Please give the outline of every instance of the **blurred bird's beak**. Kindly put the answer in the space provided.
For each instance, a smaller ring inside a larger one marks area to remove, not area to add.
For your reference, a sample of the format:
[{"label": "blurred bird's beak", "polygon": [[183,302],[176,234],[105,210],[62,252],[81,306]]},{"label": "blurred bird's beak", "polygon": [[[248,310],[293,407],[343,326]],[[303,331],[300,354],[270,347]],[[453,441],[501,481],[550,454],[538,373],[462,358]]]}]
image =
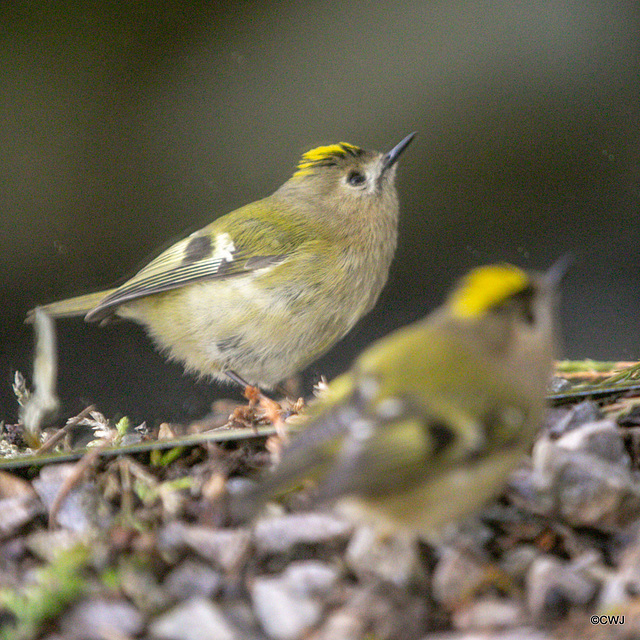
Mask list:
[{"label": "blurred bird's beak", "polygon": [[575,262],[575,255],[570,252],[564,254],[555,262],[551,266],[546,272],[545,275],[547,281],[554,290],[560,286],[566,275]]}]

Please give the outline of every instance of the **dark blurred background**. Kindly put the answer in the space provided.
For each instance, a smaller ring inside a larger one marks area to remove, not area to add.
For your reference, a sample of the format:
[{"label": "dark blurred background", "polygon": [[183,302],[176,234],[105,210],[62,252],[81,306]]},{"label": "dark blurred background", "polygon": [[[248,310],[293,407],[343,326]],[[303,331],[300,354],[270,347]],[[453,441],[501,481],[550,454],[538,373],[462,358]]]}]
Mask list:
[{"label": "dark blurred background", "polygon": [[[401,161],[398,184],[402,206],[399,248],[389,282],[377,306],[348,337],[304,374],[306,389],[322,373],[331,378],[343,370],[366,344],[395,328],[424,315],[439,302],[453,279],[471,266],[501,259],[543,269],[567,249],[577,251],[580,260],[566,283],[563,311],[565,357],[638,360],[640,269],[640,17],[637,3],[572,1],[526,2],[262,2],[4,3],[0,6],[1,121],[0,266],[2,344],[0,348],[0,419],[15,420],[16,408],[10,385],[15,368],[31,376],[32,331],[22,320],[33,305],[120,283],[161,246],[243,204],[268,194],[289,177],[301,152],[319,144],[343,140],[384,151],[413,129],[420,133]],[[140,421],[184,420],[205,414],[212,399],[230,390],[192,379],[157,355],[139,327],[124,323],[101,329],[72,319],[59,323],[60,391],[67,414],[91,401],[109,415],[127,414]]]}]

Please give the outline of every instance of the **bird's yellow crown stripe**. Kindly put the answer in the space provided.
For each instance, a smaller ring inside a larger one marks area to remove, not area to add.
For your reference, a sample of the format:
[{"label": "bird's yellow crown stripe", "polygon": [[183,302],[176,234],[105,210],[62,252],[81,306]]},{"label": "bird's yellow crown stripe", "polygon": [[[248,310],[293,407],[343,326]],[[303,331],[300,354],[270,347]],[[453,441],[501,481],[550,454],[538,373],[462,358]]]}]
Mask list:
[{"label": "bird's yellow crown stripe", "polygon": [[474,269],[465,277],[461,286],[453,292],[450,301],[452,311],[458,318],[473,318],[481,316],[493,307],[524,290],[530,285],[530,281],[526,273],[517,267],[508,264],[484,266]]},{"label": "bird's yellow crown stripe", "polygon": [[363,152],[361,148],[346,142],[339,142],[341,143],[322,146],[309,150],[303,154],[295,172],[294,176],[299,177],[310,174],[315,167],[322,166],[329,166],[334,163],[339,159],[344,158],[349,155],[356,157]]}]

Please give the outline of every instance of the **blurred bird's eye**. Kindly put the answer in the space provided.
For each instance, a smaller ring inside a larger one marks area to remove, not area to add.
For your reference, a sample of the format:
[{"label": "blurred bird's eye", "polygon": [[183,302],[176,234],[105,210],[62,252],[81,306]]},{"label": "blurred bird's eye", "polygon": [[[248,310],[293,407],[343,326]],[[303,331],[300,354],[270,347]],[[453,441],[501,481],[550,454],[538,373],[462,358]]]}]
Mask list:
[{"label": "blurred bird's eye", "polygon": [[366,178],[364,174],[360,172],[356,171],[351,171],[347,177],[347,183],[351,186],[356,187],[361,185],[365,182]]}]

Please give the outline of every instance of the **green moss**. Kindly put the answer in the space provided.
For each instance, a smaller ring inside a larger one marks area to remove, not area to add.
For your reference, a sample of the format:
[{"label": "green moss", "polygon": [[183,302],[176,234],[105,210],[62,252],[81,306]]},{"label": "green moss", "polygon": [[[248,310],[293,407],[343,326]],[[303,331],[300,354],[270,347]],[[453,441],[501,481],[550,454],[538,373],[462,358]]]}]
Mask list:
[{"label": "green moss", "polygon": [[36,571],[32,583],[16,590],[4,589],[0,590],[0,607],[12,614],[15,619],[14,624],[4,625],[0,632],[0,640],[28,640],[37,636],[39,630],[45,622],[58,616],[72,603],[78,600],[86,590],[87,583],[81,571],[87,566],[89,554],[88,549],[80,544],[61,552],[54,562]]}]

